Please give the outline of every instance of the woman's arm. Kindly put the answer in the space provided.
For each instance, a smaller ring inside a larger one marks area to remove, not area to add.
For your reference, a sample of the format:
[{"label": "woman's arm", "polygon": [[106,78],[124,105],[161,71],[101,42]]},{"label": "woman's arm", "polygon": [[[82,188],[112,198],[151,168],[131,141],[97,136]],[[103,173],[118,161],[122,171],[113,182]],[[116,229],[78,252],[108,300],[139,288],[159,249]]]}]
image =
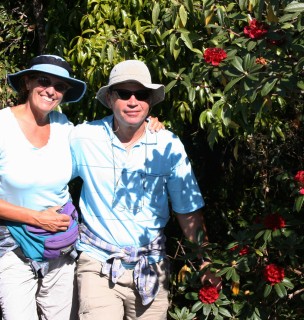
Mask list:
[{"label": "woman's arm", "polygon": [[35,226],[51,232],[65,231],[68,227],[70,222],[70,218],[68,215],[62,214],[55,212],[62,207],[58,206],[52,207],[40,212],[35,210],[30,209],[14,205],[4,200],[0,200],[0,219],[5,220],[27,224]]}]

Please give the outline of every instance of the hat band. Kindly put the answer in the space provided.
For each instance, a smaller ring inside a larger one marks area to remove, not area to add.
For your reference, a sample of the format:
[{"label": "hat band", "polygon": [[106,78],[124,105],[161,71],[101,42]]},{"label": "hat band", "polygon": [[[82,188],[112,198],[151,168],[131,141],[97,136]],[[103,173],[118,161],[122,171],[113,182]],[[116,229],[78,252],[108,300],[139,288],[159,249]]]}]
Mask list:
[{"label": "hat band", "polygon": [[48,73],[53,74],[56,76],[68,78],[70,78],[69,73],[67,70],[62,67],[51,64],[38,64],[31,67],[30,70],[37,71],[45,72]]}]

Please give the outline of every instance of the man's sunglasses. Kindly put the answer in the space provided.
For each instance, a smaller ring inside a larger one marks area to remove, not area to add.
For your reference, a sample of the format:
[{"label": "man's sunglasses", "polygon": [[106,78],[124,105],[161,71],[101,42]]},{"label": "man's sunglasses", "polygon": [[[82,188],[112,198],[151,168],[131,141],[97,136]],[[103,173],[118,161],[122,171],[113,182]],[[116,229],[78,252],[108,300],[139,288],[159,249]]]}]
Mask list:
[{"label": "man's sunglasses", "polygon": [[138,101],[144,101],[148,99],[150,96],[150,92],[151,90],[144,89],[144,90],[131,91],[123,89],[114,89],[114,88],[110,90],[116,92],[120,99],[124,100],[128,100],[130,99],[133,94]]},{"label": "man's sunglasses", "polygon": [[36,80],[39,86],[47,88],[48,87],[53,86],[56,91],[62,93],[66,92],[70,87],[67,83],[62,82],[58,82],[52,83],[51,79],[45,76],[40,76],[36,77],[31,77],[35,80]]}]

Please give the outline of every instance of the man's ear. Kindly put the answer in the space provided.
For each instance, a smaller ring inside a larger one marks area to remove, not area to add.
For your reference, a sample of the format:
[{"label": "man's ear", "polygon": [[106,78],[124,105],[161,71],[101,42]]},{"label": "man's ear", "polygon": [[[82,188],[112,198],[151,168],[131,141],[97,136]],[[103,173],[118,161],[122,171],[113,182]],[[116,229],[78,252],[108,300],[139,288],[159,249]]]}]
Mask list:
[{"label": "man's ear", "polygon": [[109,91],[107,91],[106,96],[106,101],[109,108],[112,109],[112,102],[111,95]]}]

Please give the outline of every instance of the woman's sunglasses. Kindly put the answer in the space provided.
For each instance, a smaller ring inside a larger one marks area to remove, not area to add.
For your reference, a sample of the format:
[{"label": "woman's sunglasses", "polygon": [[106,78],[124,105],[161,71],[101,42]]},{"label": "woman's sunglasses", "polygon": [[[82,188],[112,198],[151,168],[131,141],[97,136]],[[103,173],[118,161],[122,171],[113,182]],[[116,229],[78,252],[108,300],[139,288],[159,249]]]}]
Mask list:
[{"label": "woman's sunglasses", "polygon": [[63,82],[59,82],[53,83],[50,78],[49,78],[45,76],[40,76],[36,77],[31,77],[36,80],[39,86],[46,88],[52,86],[53,86],[56,91],[62,93],[66,92],[70,87],[67,83]]},{"label": "woman's sunglasses", "polygon": [[144,90],[131,91],[123,89],[111,89],[111,91],[113,91],[117,93],[120,99],[124,100],[128,100],[130,99],[133,94],[138,101],[144,101],[148,99],[150,96],[150,92],[151,90],[144,89]]}]

